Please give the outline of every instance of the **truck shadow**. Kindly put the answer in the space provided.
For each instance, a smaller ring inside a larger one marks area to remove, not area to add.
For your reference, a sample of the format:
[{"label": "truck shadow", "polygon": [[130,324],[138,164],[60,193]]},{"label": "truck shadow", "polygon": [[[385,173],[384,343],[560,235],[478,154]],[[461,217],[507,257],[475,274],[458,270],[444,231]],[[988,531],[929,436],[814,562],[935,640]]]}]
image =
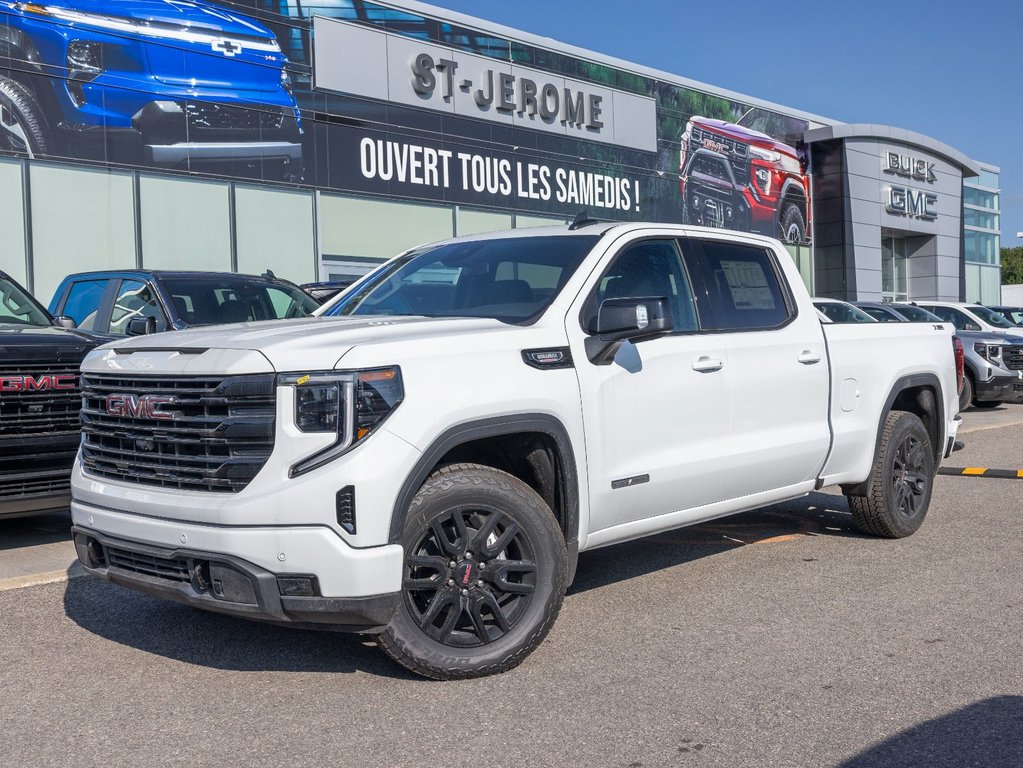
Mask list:
[{"label": "truck shadow", "polygon": [[377,676],[426,682],[391,662],[369,637],[328,631],[305,630],[262,623],[208,612],[134,592],[91,576],[69,579],[63,601],[66,615],[85,630],[112,642],[172,660],[225,671],[256,671],[318,673],[347,673],[361,671]]},{"label": "truck shadow", "polygon": [[840,768],[929,768],[971,766],[982,766],[986,768],[1019,768],[1023,761],[1023,697],[1006,695],[986,699],[944,716],[921,723],[867,749],[841,764]]},{"label": "truck shadow", "polygon": [[34,546],[70,541],[71,518],[69,512],[60,512],[45,515],[0,519],[0,551],[11,550]]},{"label": "truck shadow", "polygon": [[789,540],[802,536],[822,535],[863,538],[854,525],[844,496],[821,493],[812,493],[805,497],[696,525],[656,534],[626,543],[581,553],[576,578],[569,590],[569,596],[752,544]]}]

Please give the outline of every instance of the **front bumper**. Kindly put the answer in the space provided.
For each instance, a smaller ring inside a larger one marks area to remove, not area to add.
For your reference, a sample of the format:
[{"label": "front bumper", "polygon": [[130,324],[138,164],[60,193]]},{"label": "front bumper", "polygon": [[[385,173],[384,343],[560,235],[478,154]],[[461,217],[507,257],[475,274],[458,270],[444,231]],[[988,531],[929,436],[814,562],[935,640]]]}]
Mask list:
[{"label": "front bumper", "polygon": [[[278,623],[325,626],[365,632],[386,625],[398,604],[401,579],[402,547],[395,545],[357,549],[346,544],[333,530],[324,526],[256,527],[203,525],[142,516],[72,501],[73,532],[78,556],[86,570],[102,578],[136,590],[208,610]],[[308,582],[310,589],[294,590],[295,580]]]},{"label": "front bumper", "polygon": [[1012,402],[1023,401],[1023,371],[1017,371],[1010,375],[994,375],[988,381],[976,380],[974,390],[974,399],[981,401],[1008,401]]},{"label": "front bumper", "polygon": [[66,512],[70,504],[70,491],[23,496],[0,499],[0,519],[43,514],[54,512]]}]

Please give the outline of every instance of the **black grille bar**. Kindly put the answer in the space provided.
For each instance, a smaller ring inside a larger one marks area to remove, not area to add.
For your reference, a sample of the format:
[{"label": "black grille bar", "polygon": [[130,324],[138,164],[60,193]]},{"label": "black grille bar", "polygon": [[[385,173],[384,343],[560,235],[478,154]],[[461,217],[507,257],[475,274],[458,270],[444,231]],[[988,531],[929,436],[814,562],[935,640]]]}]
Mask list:
[{"label": "black grille bar", "polygon": [[[85,374],[82,378],[82,453],[85,472],[135,484],[209,492],[237,492],[245,488],[262,468],[273,451],[276,401],[275,379],[273,374],[225,377],[182,377],[128,376],[113,374]],[[129,415],[107,409],[107,399],[111,394],[139,399],[149,396],[172,399],[161,404],[161,412],[172,416],[168,419]]]},{"label": "black grille bar", "polygon": [[1023,370],[1023,345],[1015,345],[1011,346],[1007,346],[1003,348],[1003,360],[1005,367],[1011,370]]},{"label": "black grille bar", "polygon": [[109,566],[148,576],[186,583],[190,582],[189,568],[187,560],[166,558],[110,547],[105,547],[104,551]]}]

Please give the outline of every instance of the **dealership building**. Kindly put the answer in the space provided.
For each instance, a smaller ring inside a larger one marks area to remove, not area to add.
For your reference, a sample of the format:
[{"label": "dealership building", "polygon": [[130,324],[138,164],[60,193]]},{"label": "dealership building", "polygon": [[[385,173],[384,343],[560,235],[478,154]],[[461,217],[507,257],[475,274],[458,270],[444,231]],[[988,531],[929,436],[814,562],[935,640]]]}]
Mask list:
[{"label": "dealership building", "polygon": [[600,219],[668,221],[765,233],[783,239],[811,293],[850,300],[964,300],[999,304],[999,170],[933,138],[892,126],[843,123],[410,0],[250,0],[194,10],[194,18],[146,19],[144,3],[116,3],[101,17],[69,0],[55,7],[25,4],[3,11],[6,49],[12,51],[0,90],[0,266],[46,302],[64,275],[85,270],[127,268],[272,272],[298,282],[353,278],[406,248],[441,238],[564,222],[583,209]]}]

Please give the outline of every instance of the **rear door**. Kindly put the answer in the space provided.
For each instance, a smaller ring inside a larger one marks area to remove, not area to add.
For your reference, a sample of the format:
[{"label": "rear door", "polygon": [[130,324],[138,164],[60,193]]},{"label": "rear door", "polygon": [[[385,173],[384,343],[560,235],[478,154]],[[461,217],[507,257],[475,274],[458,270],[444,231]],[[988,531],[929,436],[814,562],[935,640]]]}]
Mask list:
[{"label": "rear door", "polygon": [[[825,342],[819,319],[810,308],[800,312],[789,288],[780,258],[788,258],[768,246],[709,236],[683,239],[681,245],[689,273],[699,282],[697,306],[705,329],[715,335],[727,349],[729,374],[723,381],[732,434],[733,475],[730,481],[730,498],[738,498],[787,488],[815,480],[823,465],[831,442],[829,419],[830,379]],[[794,268],[787,271],[788,279],[800,279]]]}]

